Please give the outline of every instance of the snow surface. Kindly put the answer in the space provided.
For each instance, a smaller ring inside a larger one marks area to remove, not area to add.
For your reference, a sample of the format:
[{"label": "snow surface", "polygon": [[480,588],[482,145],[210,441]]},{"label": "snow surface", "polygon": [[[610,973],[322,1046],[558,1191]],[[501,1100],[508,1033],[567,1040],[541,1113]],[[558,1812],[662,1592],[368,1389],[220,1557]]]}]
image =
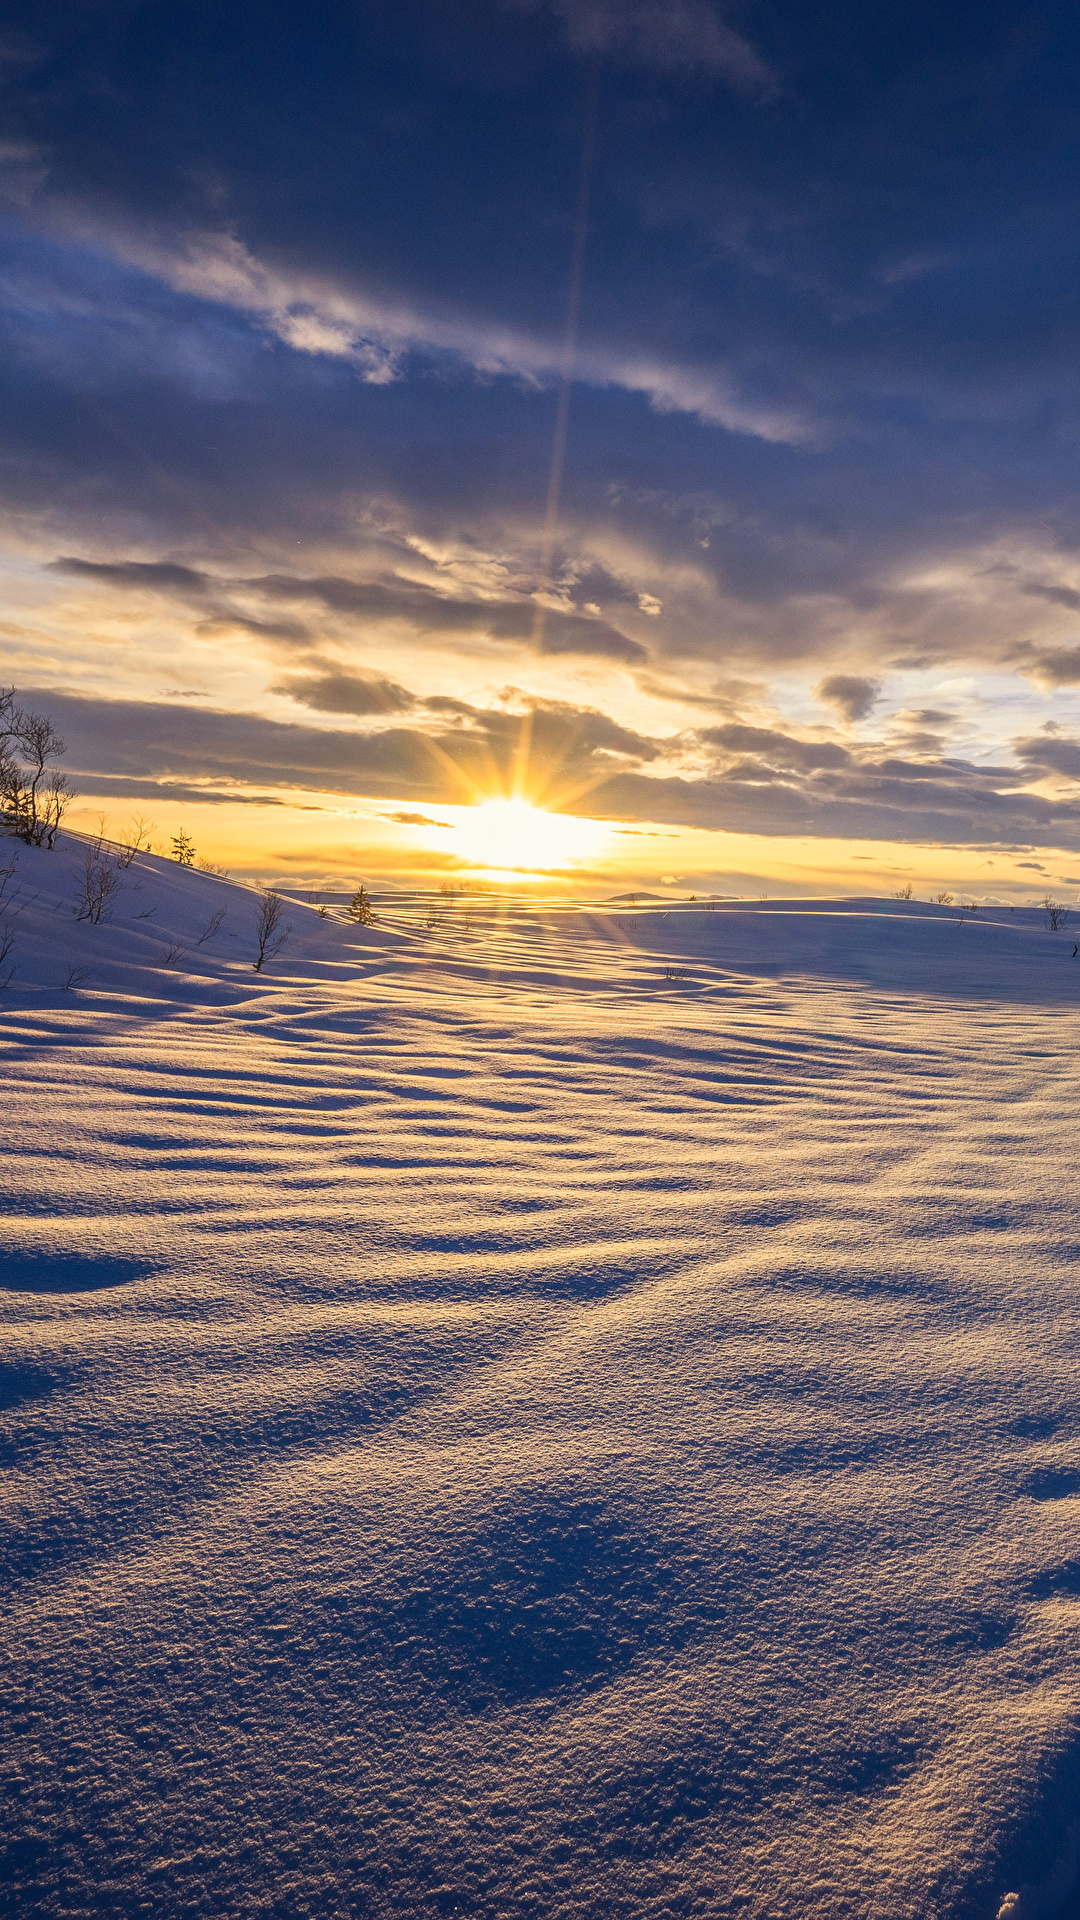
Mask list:
[{"label": "snow surface", "polygon": [[290,903],[291,941],[266,973],[254,974],[251,890],[146,856],[125,874],[110,924],[77,924],[71,911],[84,849],[70,836],[51,854],[20,849],[16,976],[0,1000],[5,1210],[0,1220],[6,1581],[3,1912],[23,1915],[424,1916],[920,1920],[1072,1912],[1080,1774],[1080,1459],[1079,960],[1036,912],[855,901],[591,910],[456,905],[431,932],[417,903],[391,903],[371,931]]}]

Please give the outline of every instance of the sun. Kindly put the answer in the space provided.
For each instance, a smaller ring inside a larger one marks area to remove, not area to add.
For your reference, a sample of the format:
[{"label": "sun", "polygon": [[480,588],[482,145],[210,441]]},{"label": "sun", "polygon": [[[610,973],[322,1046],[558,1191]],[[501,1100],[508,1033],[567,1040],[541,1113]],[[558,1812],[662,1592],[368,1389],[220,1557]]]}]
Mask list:
[{"label": "sun", "polygon": [[461,811],[449,829],[453,852],[487,869],[527,872],[548,870],[593,857],[610,841],[610,828],[604,823],[545,811],[517,798],[491,799]]}]

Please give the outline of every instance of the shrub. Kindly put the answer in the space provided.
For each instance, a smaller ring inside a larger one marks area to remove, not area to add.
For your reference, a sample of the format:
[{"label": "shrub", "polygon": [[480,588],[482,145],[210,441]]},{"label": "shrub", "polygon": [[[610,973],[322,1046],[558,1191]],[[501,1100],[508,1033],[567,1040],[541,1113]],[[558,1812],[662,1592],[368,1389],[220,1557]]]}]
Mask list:
[{"label": "shrub", "polygon": [[195,843],[182,827],[179,832],[171,838],[171,856],[181,865],[187,867],[194,867],[196,854]]},{"label": "shrub", "polygon": [[369,927],[377,924],[377,917],[371,904],[370,897],[362,881],[358,886],[345,910],[347,918],[356,924]]}]

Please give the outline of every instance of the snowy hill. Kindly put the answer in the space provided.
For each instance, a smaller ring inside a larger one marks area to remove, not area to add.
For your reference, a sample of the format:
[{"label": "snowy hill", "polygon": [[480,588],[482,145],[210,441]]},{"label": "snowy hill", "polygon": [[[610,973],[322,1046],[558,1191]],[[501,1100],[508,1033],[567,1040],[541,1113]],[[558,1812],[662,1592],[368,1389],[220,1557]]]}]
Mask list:
[{"label": "snowy hill", "polygon": [[662,1917],[987,1920],[1066,1912],[1075,1868],[1080,1697],[1080,1215],[1073,1164],[1080,1103],[1080,960],[1038,912],[857,901],[579,909],[387,900],[374,929],[289,901],[289,942],[256,974],[253,890],[144,855],[130,865],[102,923],[75,918],[86,846],[69,835],[51,855],[18,848],[12,978],[0,999],[5,1207],[0,1226],[7,1588],[6,1911],[39,1914]]}]

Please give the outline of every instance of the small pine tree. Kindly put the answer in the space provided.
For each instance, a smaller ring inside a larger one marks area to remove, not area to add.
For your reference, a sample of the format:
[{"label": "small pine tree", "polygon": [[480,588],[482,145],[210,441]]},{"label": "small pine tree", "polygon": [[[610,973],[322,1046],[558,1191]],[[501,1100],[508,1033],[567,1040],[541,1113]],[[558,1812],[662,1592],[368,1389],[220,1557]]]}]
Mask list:
[{"label": "small pine tree", "polygon": [[363,883],[360,882],[346,909],[347,918],[360,926],[373,926],[377,924],[377,918],[372,907],[369,895]]},{"label": "small pine tree", "polygon": [[182,827],[179,832],[171,838],[171,847],[172,857],[180,864],[187,867],[193,867],[195,863],[195,843]]}]

